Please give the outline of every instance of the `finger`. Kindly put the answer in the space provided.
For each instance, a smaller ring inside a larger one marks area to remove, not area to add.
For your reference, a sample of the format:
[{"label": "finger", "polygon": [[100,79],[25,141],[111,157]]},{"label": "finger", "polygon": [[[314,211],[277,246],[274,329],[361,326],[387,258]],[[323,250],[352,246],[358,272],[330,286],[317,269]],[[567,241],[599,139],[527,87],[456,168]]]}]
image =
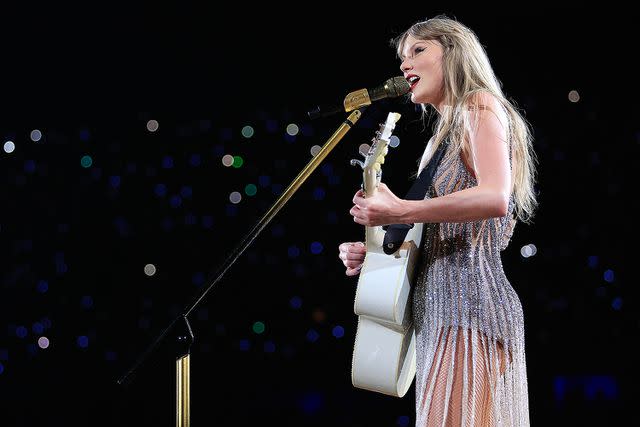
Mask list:
[{"label": "finger", "polygon": [[361,270],[360,268],[347,268],[346,271],[346,275],[349,276],[354,276],[359,274]]},{"label": "finger", "polygon": [[343,260],[352,261],[357,261],[362,262],[364,259],[364,254],[360,253],[350,253],[348,252],[343,255],[345,255],[343,259]]}]

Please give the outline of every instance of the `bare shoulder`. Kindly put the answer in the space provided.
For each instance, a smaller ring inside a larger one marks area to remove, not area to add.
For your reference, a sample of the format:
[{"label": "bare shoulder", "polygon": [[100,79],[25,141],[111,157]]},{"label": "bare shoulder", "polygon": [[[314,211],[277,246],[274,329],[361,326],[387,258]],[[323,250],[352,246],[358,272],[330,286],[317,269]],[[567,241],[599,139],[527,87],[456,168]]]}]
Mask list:
[{"label": "bare shoulder", "polygon": [[479,91],[470,96],[467,102],[467,107],[470,112],[474,112],[477,114],[474,114],[479,122],[487,120],[492,121],[496,120],[505,130],[507,126],[507,114],[500,100],[493,94],[487,91]]}]

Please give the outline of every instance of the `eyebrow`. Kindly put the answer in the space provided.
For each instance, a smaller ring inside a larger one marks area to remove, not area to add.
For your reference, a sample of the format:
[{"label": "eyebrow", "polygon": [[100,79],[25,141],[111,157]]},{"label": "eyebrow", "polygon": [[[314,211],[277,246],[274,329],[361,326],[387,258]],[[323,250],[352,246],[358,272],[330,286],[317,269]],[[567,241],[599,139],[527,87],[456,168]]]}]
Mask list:
[{"label": "eyebrow", "polygon": [[[409,52],[411,52],[415,46],[419,43],[426,43],[426,40],[420,40],[416,42],[409,48]],[[407,57],[403,54],[401,54],[400,57],[402,59],[406,58]]]}]

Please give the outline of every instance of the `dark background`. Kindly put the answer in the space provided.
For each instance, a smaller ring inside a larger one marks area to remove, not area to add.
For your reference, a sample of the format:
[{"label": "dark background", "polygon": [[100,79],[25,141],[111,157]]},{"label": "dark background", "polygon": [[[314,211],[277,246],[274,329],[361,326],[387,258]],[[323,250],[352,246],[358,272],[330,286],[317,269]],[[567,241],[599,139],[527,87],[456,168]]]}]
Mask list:
[{"label": "dark background", "polygon": [[[2,426],[86,425],[174,425],[174,363],[164,350],[124,388],[115,384],[153,340],[213,278],[218,267],[311,158],[310,148],[325,143],[346,114],[310,122],[305,113],[318,103],[339,100],[350,91],[375,86],[401,72],[389,40],[416,21],[444,13],[473,28],[485,47],[507,96],[521,108],[532,125],[539,162],[539,210],[532,225],[519,224],[503,258],[505,272],[524,304],[531,424],[536,425],[631,425],[637,356],[630,349],[638,335],[635,210],[637,157],[640,149],[636,73],[630,62],[637,52],[635,22],[629,10],[569,6],[539,9],[527,4],[497,11],[476,7],[435,7],[410,4],[374,8],[316,3],[277,6],[139,3],[135,6],[31,6],[30,10],[3,10],[0,135],[16,145],[12,154],[1,150],[0,222],[2,293],[0,299],[0,417]],[[347,213],[362,176],[349,163],[392,109],[404,115],[395,130],[402,143],[388,155],[383,178],[398,195],[405,192],[431,130],[410,102],[401,99],[376,102],[194,311],[190,321],[196,340],[192,348],[192,425],[406,426],[414,423],[414,387],[402,400],[352,388],[350,374],[356,320],[353,303],[356,279],[346,277],[337,255],[338,243],[364,238]],[[224,167],[221,160],[226,153],[243,157],[242,167]],[[533,257],[523,257],[520,249],[531,243],[538,249]],[[228,199],[233,190],[242,193],[242,201],[234,205]],[[300,126],[297,136],[285,134],[290,123]],[[256,133],[249,139],[240,132],[249,124]],[[568,101],[571,89],[581,94],[578,103]],[[34,128],[44,136],[36,143],[29,138]],[[152,277],[144,274],[146,263],[158,269]],[[146,129],[151,118],[160,124],[154,133]],[[256,195],[245,194],[246,184],[256,184]],[[50,340],[47,349],[37,346],[40,336]],[[265,331],[254,332],[254,322],[262,322]],[[91,156],[91,167],[82,166],[83,156]]]}]

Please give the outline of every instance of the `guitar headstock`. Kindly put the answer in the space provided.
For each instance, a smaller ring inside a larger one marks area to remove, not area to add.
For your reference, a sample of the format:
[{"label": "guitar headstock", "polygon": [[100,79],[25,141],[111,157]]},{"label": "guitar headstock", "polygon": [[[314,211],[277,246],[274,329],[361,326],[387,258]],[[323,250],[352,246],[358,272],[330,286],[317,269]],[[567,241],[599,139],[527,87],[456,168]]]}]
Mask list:
[{"label": "guitar headstock", "polygon": [[375,192],[381,180],[382,170],[381,165],[384,163],[385,157],[388,152],[390,141],[395,125],[401,116],[400,113],[390,112],[387,117],[385,123],[381,124],[372,141],[372,144],[366,154],[363,154],[365,158],[364,162],[356,160],[351,161],[352,165],[359,164],[363,169],[363,189],[366,194],[371,195]]}]

